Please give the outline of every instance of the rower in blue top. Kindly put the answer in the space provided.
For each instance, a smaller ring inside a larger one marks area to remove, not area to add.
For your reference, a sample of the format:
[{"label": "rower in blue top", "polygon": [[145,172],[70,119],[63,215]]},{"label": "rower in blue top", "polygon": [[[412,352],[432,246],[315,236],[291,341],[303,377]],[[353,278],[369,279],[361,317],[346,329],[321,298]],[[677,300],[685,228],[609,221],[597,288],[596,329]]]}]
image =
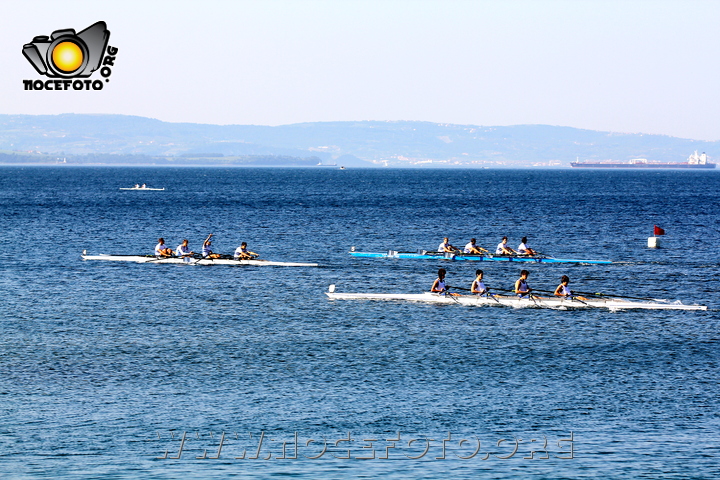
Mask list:
[{"label": "rower in blue top", "polygon": [[529,274],[528,270],[522,270],[520,278],[515,282],[514,290],[519,298],[529,298],[531,294],[532,289],[528,286],[527,281]]}]

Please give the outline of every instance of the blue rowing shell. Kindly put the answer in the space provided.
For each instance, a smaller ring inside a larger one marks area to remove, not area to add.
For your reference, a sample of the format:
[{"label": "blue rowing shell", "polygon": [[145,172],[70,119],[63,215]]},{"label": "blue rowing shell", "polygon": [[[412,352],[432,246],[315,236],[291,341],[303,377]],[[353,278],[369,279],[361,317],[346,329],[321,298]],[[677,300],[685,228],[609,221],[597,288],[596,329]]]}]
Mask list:
[{"label": "blue rowing shell", "polygon": [[432,252],[421,253],[401,252],[391,251],[382,253],[372,252],[362,252],[350,251],[350,255],[357,257],[374,258],[424,259],[436,259],[460,261],[486,261],[509,262],[540,263],[573,263],[596,264],[611,264],[613,261],[605,260],[562,259],[561,258],[545,257],[510,256],[492,255],[480,255],[441,253],[430,253]]}]

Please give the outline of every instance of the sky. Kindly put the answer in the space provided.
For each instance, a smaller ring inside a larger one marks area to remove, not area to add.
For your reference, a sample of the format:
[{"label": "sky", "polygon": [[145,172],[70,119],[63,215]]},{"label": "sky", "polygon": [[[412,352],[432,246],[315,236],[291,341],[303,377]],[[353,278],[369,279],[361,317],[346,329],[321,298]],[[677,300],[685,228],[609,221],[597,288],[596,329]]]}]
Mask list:
[{"label": "sky", "polygon": [[[320,121],[411,120],[487,126],[545,124],[615,132],[658,134],[701,140],[720,140],[720,1],[710,0],[573,0],[497,0],[393,0],[115,1],[1,1],[0,13],[0,114],[98,113],[136,115],[172,122],[273,125]],[[23,91],[23,79],[42,79],[22,54],[22,46],[34,37],[69,27],[80,31],[102,19],[111,31],[109,44],[119,49],[110,79],[101,91]]]}]

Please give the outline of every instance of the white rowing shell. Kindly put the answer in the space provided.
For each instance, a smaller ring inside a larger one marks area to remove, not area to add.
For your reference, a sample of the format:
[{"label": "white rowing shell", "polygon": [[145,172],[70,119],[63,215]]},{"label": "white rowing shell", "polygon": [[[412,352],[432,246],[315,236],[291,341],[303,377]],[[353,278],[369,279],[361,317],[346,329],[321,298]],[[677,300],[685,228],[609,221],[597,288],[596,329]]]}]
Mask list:
[{"label": "white rowing shell", "polygon": [[417,294],[390,294],[368,293],[335,293],[332,288],[326,294],[330,299],[367,300],[391,300],[414,301],[447,304],[454,304],[485,306],[504,306],[516,308],[549,308],[553,309],[604,308],[615,310],[626,309],[696,310],[707,310],[707,306],[697,305],[685,305],[681,303],[670,303],[636,302],[617,298],[580,300],[575,299],[538,297],[534,298],[521,298],[510,296],[499,296],[486,297],[475,295],[447,295],[428,292]]},{"label": "white rowing shell", "polygon": [[316,267],[319,265],[315,263],[281,262],[255,259],[251,260],[217,259],[209,259],[205,258],[201,259],[172,257],[165,258],[161,258],[153,256],[129,255],[102,255],[82,255],[82,260],[126,261],[125,262],[147,263],[168,264],[183,264],[206,265],[244,265],[267,266],[287,266],[310,267]]}]

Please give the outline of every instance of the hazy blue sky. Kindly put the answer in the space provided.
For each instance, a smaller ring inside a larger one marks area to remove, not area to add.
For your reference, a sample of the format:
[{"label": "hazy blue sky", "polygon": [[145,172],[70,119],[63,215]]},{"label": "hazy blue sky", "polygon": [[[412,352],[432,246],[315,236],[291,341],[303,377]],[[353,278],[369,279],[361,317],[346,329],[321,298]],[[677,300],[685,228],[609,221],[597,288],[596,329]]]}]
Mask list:
[{"label": "hazy blue sky", "polygon": [[[352,0],[322,1],[94,1],[0,2],[0,64],[1,114],[103,113],[132,114],[176,122],[273,125],[313,121],[356,120],[424,120],[432,122],[485,125],[548,124],[609,131],[655,133],[697,139],[720,140],[720,1],[591,1],[451,1]],[[41,78],[21,54],[22,44],[61,28],[83,29],[99,20],[106,21],[111,32],[110,45],[120,48],[111,81],[99,92],[23,92],[22,80]]]}]

